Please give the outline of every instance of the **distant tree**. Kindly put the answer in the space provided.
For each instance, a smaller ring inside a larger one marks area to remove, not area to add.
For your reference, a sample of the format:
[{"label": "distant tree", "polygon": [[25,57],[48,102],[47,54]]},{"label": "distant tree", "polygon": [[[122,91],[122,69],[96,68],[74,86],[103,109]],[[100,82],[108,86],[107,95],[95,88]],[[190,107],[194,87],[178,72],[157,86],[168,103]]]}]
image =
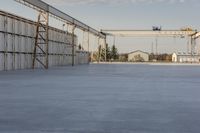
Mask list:
[{"label": "distant tree", "polygon": [[128,60],[128,54],[122,54],[120,55],[119,56],[119,61],[122,62],[127,62]]},{"label": "distant tree", "polygon": [[[111,50],[109,46],[108,45],[107,43],[106,45],[106,53],[107,61],[111,60]],[[105,50],[104,49],[104,51],[105,51]]]},{"label": "distant tree", "polygon": [[106,48],[102,48],[102,46],[99,46],[98,49],[98,55],[100,55],[99,59],[101,57],[100,61],[105,61],[105,55],[107,60],[107,61],[111,61],[113,58],[113,60],[117,60],[119,57],[118,50],[114,44],[111,48],[107,45],[109,44],[106,44]]},{"label": "distant tree", "polygon": [[155,56],[152,52],[149,56],[149,60],[152,61],[155,59]]},{"label": "distant tree", "polygon": [[110,52],[111,56],[111,59],[116,60],[119,58],[118,50],[114,44],[111,48],[111,54]]},{"label": "distant tree", "polygon": [[149,55],[149,57],[150,61],[157,60],[158,61],[171,62],[172,60],[172,55],[168,54],[162,54],[154,55],[153,53]]},{"label": "distant tree", "polygon": [[[110,47],[109,48],[107,43],[106,46],[106,50],[105,48],[101,48],[100,46],[99,51],[100,52],[102,59],[101,57],[101,61],[105,61],[105,55],[108,62],[111,58],[111,54]],[[106,53],[105,54],[105,52],[106,52]]]}]

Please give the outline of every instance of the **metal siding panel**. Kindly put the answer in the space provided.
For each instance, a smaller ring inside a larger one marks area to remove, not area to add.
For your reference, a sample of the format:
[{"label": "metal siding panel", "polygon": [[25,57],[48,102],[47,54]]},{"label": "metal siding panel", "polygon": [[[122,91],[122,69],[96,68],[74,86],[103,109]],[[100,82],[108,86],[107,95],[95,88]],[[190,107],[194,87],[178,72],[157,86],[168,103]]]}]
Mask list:
[{"label": "metal siding panel", "polygon": [[13,54],[8,53],[7,56],[7,65],[6,70],[12,70],[13,66]]},{"label": "metal siding panel", "polygon": [[21,37],[20,42],[20,52],[25,52],[25,37]]},{"label": "metal siding panel", "polygon": [[[17,53],[12,55],[12,54],[1,54],[1,59],[6,61],[0,64],[4,67],[4,63],[6,68],[6,69],[10,70],[11,69],[18,69],[31,68],[32,66],[32,56],[34,55],[24,53],[32,53],[33,51],[35,40],[34,38],[25,37],[17,35],[6,34],[0,33],[0,51],[4,51],[5,49],[4,45],[6,44],[7,46],[7,50],[11,52],[24,52],[22,53],[17,54]],[[49,37],[50,40],[54,40],[54,42],[50,41],[49,42],[49,53],[58,54],[72,54],[72,46],[64,44],[62,44],[67,42],[70,43],[72,42],[72,35],[70,34],[65,34],[65,32],[53,29],[50,29],[49,32],[50,32]],[[26,35],[33,37],[35,36],[35,32],[37,26],[26,23],[15,20],[9,19],[8,17],[8,31],[15,33],[15,34]],[[68,65],[72,63],[72,57],[68,55],[49,55],[49,62],[50,66],[61,65]],[[0,21],[2,21],[4,27],[4,18],[0,17]],[[7,43],[4,42],[5,38],[7,41]],[[37,67],[42,67],[37,64]],[[77,39],[76,41],[75,41],[77,44]],[[38,51],[38,53],[40,52],[42,51]]]},{"label": "metal siding panel", "polygon": [[27,35],[29,36],[33,36],[33,32],[32,34],[33,30],[32,25],[31,24],[27,24]]},{"label": "metal siding panel", "polygon": [[13,38],[11,34],[8,34],[7,39],[7,51],[12,52],[13,52]]},{"label": "metal siding panel", "polygon": [[48,58],[49,67],[53,66],[52,65],[51,55],[49,55]]},{"label": "metal siding panel", "polygon": [[32,39],[31,38],[27,38],[26,47],[26,52],[30,53],[33,52],[32,49],[32,41],[31,43]]},{"label": "metal siding panel", "polygon": [[24,60],[24,54],[19,54],[20,62],[19,61],[20,65],[20,68],[18,69],[24,69],[24,62],[25,58]]},{"label": "metal siding panel", "polygon": [[14,23],[15,24],[14,29],[14,33],[17,34],[18,34],[18,29],[19,21],[17,20],[15,20]]},{"label": "metal siding panel", "polygon": [[0,16],[0,31],[4,31],[4,16]]},{"label": "metal siding panel", "polygon": [[17,36],[16,35],[14,39],[15,51],[18,52],[19,52],[19,37]]},{"label": "metal siding panel", "polygon": [[33,38],[31,38],[31,52],[33,53],[34,48],[35,44],[35,39]]},{"label": "metal siding panel", "polygon": [[11,32],[13,32],[13,28],[11,27],[13,27],[12,22],[14,20],[8,17],[7,20],[7,32],[13,33]]},{"label": "metal siding panel", "polygon": [[16,54],[14,55],[15,65],[15,70],[19,69],[19,58],[18,54]]},{"label": "metal siding panel", "polygon": [[0,53],[0,71],[3,71],[4,69],[4,54],[2,53]]},{"label": "metal siding panel", "polygon": [[22,35],[26,35],[26,30],[25,26],[26,28],[26,23],[22,22],[21,21],[22,26],[21,24],[21,33]]},{"label": "metal siding panel", "polygon": [[0,33],[0,51],[4,51],[4,34],[2,33]]}]

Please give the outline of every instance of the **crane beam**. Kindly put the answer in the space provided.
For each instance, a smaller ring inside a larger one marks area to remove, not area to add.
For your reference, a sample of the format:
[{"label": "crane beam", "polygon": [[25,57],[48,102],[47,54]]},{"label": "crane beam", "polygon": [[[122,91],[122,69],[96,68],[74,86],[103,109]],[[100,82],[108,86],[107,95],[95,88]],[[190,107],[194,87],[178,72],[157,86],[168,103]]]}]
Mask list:
[{"label": "crane beam", "polygon": [[43,11],[47,12],[52,15],[61,19],[68,22],[69,23],[76,26],[78,28],[84,31],[88,31],[89,33],[93,34],[102,38],[106,38],[106,36],[102,33],[85,24],[78,20],[63,12],[50,5],[46,3],[41,0],[14,0],[21,3],[22,1],[26,4],[29,4]]},{"label": "crane beam", "polygon": [[156,37],[154,36],[159,37],[168,37],[181,36],[179,37],[186,36],[191,36],[195,34],[197,32],[195,31],[189,31],[173,30],[163,30],[159,31],[147,30],[100,30],[104,33],[109,36],[109,35],[111,36],[128,37]]}]

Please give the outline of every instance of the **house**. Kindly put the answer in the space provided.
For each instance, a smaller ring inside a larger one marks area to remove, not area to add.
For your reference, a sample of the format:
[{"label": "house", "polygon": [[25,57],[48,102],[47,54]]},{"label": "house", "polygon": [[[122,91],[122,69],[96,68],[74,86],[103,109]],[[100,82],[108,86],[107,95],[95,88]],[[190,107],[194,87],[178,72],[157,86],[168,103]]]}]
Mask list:
[{"label": "house", "polygon": [[172,62],[179,63],[200,63],[200,55],[195,54],[195,55],[183,53],[180,53],[176,54],[178,53],[173,53],[172,58]]},{"label": "house", "polygon": [[147,52],[143,52],[143,51],[138,50],[133,52],[132,52],[128,54],[128,61],[133,62],[148,62],[149,60],[149,54]]}]

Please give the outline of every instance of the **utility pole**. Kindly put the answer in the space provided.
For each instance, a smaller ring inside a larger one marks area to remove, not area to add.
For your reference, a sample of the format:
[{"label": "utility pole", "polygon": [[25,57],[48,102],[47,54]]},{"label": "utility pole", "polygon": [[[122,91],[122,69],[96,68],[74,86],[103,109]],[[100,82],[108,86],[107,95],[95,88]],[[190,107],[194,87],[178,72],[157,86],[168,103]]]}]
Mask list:
[{"label": "utility pole", "polygon": [[98,64],[101,60],[101,50],[100,37],[98,37]]},{"label": "utility pole", "polygon": [[154,43],[152,41],[151,48],[151,53],[154,54]]},{"label": "utility pole", "polygon": [[156,36],[156,55],[158,55],[158,38]]},{"label": "utility pole", "polygon": [[104,40],[105,48],[105,62],[107,62],[107,47],[106,40],[106,36]]},{"label": "utility pole", "polygon": [[188,36],[187,41],[187,53],[191,52],[190,51],[190,41],[188,40],[190,40]]}]

